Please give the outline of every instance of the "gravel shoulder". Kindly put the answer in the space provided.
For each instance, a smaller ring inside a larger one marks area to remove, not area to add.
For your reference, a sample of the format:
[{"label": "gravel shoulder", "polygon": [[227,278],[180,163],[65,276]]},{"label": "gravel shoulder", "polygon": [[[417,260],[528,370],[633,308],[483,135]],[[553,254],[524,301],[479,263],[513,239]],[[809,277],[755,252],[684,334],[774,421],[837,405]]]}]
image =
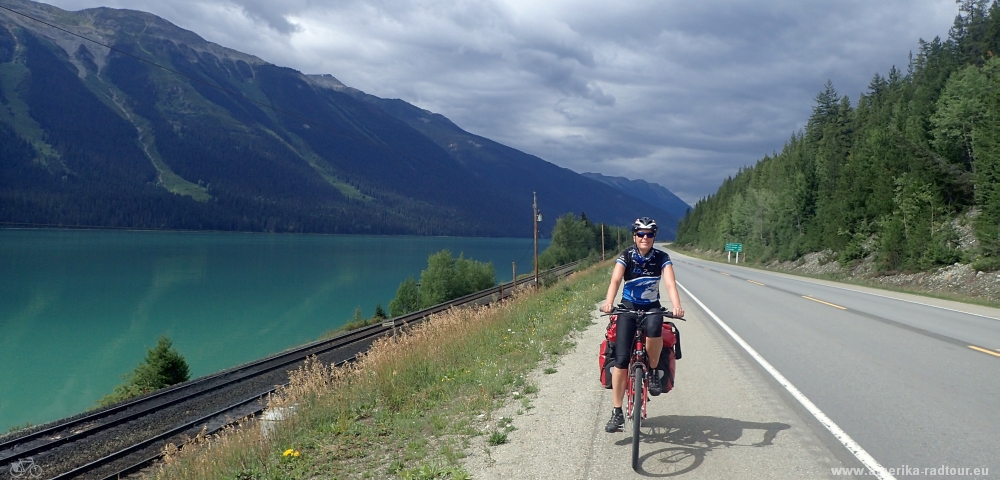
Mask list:
[{"label": "gravel shoulder", "polygon": [[[611,411],[611,392],[600,387],[596,354],[607,322],[594,307],[592,325],[585,331],[575,333],[576,347],[559,359],[556,365],[543,365],[532,376],[540,391],[531,399],[532,408],[517,415],[522,403],[512,401],[493,418],[511,417],[515,428],[509,435],[507,444],[487,447],[484,436],[479,436],[464,464],[475,479],[545,478],[606,479],[649,477],[714,478],[831,478],[831,467],[855,467],[829,436],[779,393],[768,379],[682,291],[682,300],[687,307],[687,321],[680,324],[684,357],[677,364],[677,385],[670,393],[653,398],[642,430],[644,434],[640,452],[641,473],[630,470],[631,438],[625,433],[608,434],[603,431]],[[556,368],[556,373],[541,373],[545,366]]]}]

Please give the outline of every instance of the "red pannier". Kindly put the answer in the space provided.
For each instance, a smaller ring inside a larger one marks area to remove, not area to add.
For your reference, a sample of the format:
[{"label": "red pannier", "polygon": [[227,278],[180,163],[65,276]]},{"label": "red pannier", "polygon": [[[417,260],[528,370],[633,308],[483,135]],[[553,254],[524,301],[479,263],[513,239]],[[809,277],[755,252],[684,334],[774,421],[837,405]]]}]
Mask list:
[{"label": "red pannier", "polygon": [[616,330],[617,315],[611,315],[610,319],[606,332],[606,339],[601,343],[599,354],[600,380],[603,387],[607,389],[612,389],[612,370],[615,360],[615,352]]},{"label": "red pannier", "polygon": [[672,322],[664,322],[662,338],[663,338],[663,348],[661,351],[660,359],[657,369],[665,372],[662,378],[662,393],[667,393],[673,388],[675,380],[675,364],[676,360],[681,358],[679,331]]},{"label": "red pannier", "polygon": [[[658,369],[665,371],[662,381],[662,393],[668,393],[674,386],[676,361],[681,358],[680,332],[672,322],[664,322],[662,337],[663,343]],[[600,379],[602,386],[607,389],[612,389],[612,370],[615,360],[615,345],[617,325],[617,315],[612,315],[607,327],[605,340],[601,343],[599,353]],[[670,368],[663,369],[664,365]]]}]

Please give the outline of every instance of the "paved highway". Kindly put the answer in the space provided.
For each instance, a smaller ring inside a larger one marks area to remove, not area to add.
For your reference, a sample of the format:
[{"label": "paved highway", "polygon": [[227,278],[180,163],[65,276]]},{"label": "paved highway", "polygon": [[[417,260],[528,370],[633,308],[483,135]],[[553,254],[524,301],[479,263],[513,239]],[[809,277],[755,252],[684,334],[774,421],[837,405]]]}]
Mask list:
[{"label": "paved highway", "polygon": [[[695,259],[671,251],[678,282],[713,312],[884,468],[988,467],[992,478],[1000,474],[1000,310],[985,308],[813,280]],[[689,311],[699,307],[688,302],[684,306]],[[789,393],[785,401],[796,403]]]}]

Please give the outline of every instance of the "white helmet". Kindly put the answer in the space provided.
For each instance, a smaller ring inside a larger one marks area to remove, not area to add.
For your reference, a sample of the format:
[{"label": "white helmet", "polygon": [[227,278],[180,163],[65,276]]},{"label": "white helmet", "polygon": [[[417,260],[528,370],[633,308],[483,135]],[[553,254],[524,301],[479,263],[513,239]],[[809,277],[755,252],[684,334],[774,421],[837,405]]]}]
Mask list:
[{"label": "white helmet", "polygon": [[656,222],[648,217],[642,217],[635,220],[632,226],[632,232],[634,233],[639,230],[651,230],[654,236],[658,233],[658,228]]}]

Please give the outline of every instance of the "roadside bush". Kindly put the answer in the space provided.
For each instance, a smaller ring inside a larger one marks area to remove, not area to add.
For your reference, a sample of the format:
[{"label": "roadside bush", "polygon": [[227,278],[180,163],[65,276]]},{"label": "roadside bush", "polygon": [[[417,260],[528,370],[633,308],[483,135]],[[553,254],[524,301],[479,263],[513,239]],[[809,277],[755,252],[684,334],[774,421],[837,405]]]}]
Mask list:
[{"label": "roadside bush", "polygon": [[419,284],[411,277],[402,283],[397,290],[396,296],[389,304],[389,316],[396,317],[495,286],[496,282],[495,270],[492,263],[485,263],[465,258],[461,253],[457,259],[446,249],[428,256],[428,268],[421,272]]},{"label": "roadside bush", "polygon": [[389,304],[389,315],[392,317],[397,317],[420,309],[420,295],[417,283],[412,277],[410,277],[400,285],[396,292],[396,296]]},{"label": "roadside bush", "polygon": [[156,347],[147,350],[146,359],[132,371],[123,376],[125,383],[116,387],[112,393],[105,396],[98,401],[98,406],[102,407],[113,404],[156,390],[189,380],[189,367],[185,359],[172,346],[172,341],[167,337],[161,335],[158,339]]},{"label": "roadside bush", "polygon": [[325,334],[322,338],[331,338],[340,332],[353,330],[367,326],[377,322],[381,322],[382,318],[379,318],[377,315],[370,318],[365,317],[360,306],[357,306],[350,320],[342,326]]},{"label": "roadside bush", "polygon": [[420,295],[420,307],[425,308],[496,285],[494,265],[466,259],[461,254],[457,259],[453,258],[449,250],[443,250],[430,256],[428,260],[428,268],[421,272],[419,289]]},{"label": "roadside bush", "polygon": [[[539,255],[539,269],[548,269],[578,260],[589,258],[594,260],[588,265],[600,259],[602,247],[602,224],[594,224],[582,213],[578,219],[573,213],[568,213],[558,218],[552,232],[552,240],[548,248]],[[626,228],[605,225],[603,229],[604,235],[604,248],[607,256],[616,256],[631,240],[631,232]]]}]

